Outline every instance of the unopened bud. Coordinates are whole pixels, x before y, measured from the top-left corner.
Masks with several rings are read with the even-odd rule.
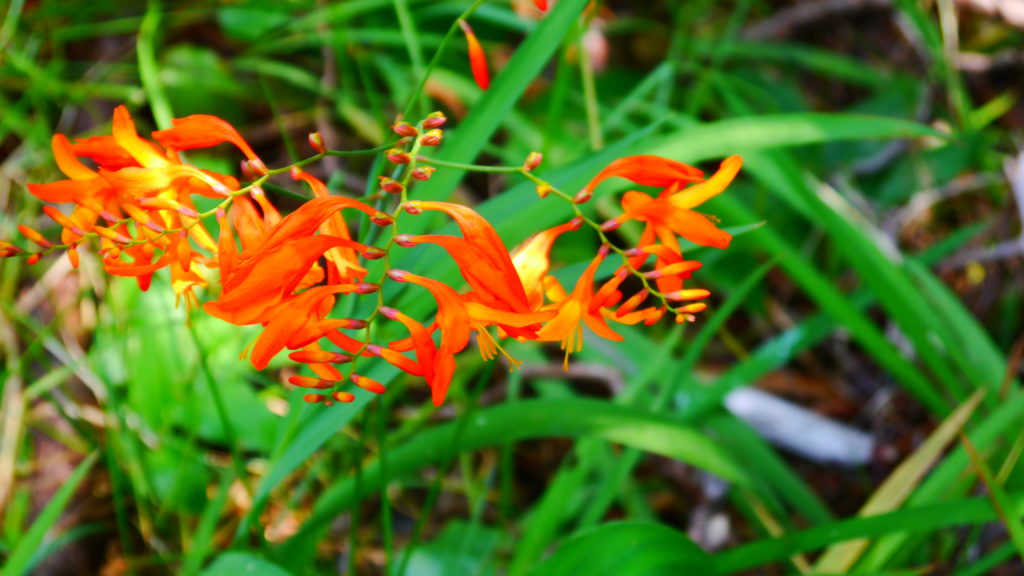
[[[288,378],[288,382],[293,385],[296,386],[309,389],[318,389],[316,390],[332,388],[335,386],[335,382],[330,381],[315,377],[299,376],[292,376]]]
[[[411,156],[404,150],[400,148],[391,148],[385,153],[388,160],[395,164],[407,164],[411,162]]]
[[[394,236],[393,241],[398,245],[402,247],[412,247],[416,245],[414,241],[412,236],[408,234],[401,234]]]
[[[361,295],[370,294],[379,291],[379,284],[362,282],[357,284],[354,292]]]
[[[445,124],[447,119],[443,113],[438,110],[427,115],[427,117],[423,120],[422,125],[425,129],[429,130],[438,128]]]
[[[406,282],[406,274],[409,274],[406,271],[397,269],[392,269],[387,271],[388,277],[395,281],[400,282]]]
[[[600,225],[600,230],[606,232],[613,231],[617,229],[621,226],[621,222],[617,219],[612,219],[605,222]]]
[[[423,211],[418,202],[412,201],[414,202],[406,202],[402,204],[402,208],[408,213],[412,215],[417,215],[422,214]]]
[[[569,221],[570,226],[570,230],[575,231],[580,229],[585,219],[581,216],[577,216]]]
[[[550,195],[553,189],[550,185],[546,184],[541,184],[536,187],[536,192],[539,198],[543,199]]]
[[[92,231],[102,237],[117,243],[124,244],[131,243],[131,239],[111,229],[100,226],[94,226]]]
[[[385,306],[383,306],[378,309],[381,314],[387,318],[394,320],[397,318],[400,313],[399,311],[393,308]]]
[[[334,400],[340,403],[349,403],[354,401],[355,397],[353,394],[346,392],[340,391],[336,391],[331,394],[331,396]]]
[[[425,181],[429,179],[436,170],[436,168],[429,166],[421,166],[412,171],[411,175],[414,178],[421,181]]]
[[[574,204],[580,204],[584,203],[588,201],[592,198],[592,192],[585,188],[574,196],[572,200]]]
[[[19,232],[29,240],[43,248],[49,248],[54,245],[40,233],[30,227],[23,225],[19,225],[17,228]]]
[[[319,403],[325,402],[327,399],[325,395],[319,394],[307,394],[303,396],[303,400],[308,403],[314,404]]]
[[[676,301],[683,301],[698,300],[708,298],[710,295],[710,291],[703,289],[691,289],[687,290],[681,290],[664,294],[665,299]]]
[[[248,161],[249,166],[251,170],[260,176],[266,175],[268,173],[268,169],[264,162],[258,157],[254,157]]]
[[[379,176],[380,184],[381,189],[390,194],[399,194],[403,192],[404,186],[398,181],[390,177],[384,176]]]
[[[346,318],[341,328],[347,329],[358,330],[365,329],[368,325],[365,320],[357,319]]]
[[[362,254],[363,257],[368,260],[377,260],[383,258],[387,253],[383,250],[377,247],[369,246]]]
[[[319,132],[313,132],[308,135],[308,142],[313,149],[319,154],[324,154],[326,151],[324,144],[323,138]]]
[[[371,378],[354,373],[351,376],[352,382],[361,388],[375,394],[380,394],[385,392],[386,388],[379,382]]]
[[[698,302],[684,306],[678,309],[679,312],[685,314],[695,314],[703,311],[707,308],[707,304],[702,302]]]
[[[28,265],[33,265],[37,263],[41,258],[41,253],[34,253],[28,257],[26,261]]]
[[[433,129],[425,133],[420,140],[421,144],[425,146],[437,146],[441,142],[443,134],[441,130],[437,129]]]
[[[404,137],[417,137],[418,131],[415,126],[407,122],[401,121],[392,125],[392,130],[397,134]]]
[[[302,363],[329,363],[340,364],[350,362],[353,357],[347,354],[323,350],[302,350],[289,353],[289,357],[292,361]]]
[[[258,178],[258,174],[256,172],[253,168],[248,160],[242,160],[240,163],[240,171],[242,176],[244,180],[255,180]]]
[[[543,156],[540,152],[532,151],[527,157],[523,165],[524,170],[531,171],[535,169],[539,166],[543,159]]]
[[[378,225],[382,226],[386,226],[391,225],[394,221],[392,217],[382,212],[377,212],[375,215],[370,217],[371,222]]]
[[[24,251],[16,246],[8,242],[0,241],[0,258],[12,257]]]

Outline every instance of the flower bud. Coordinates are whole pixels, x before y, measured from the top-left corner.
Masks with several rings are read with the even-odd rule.
[[[425,146],[437,146],[441,141],[443,134],[441,130],[437,129],[433,129],[425,133],[420,140],[420,143]]]
[[[301,350],[289,353],[289,359],[295,362],[304,363],[329,363],[340,364],[350,362],[353,358],[351,355],[335,352],[323,350]]]
[[[368,260],[378,260],[384,257],[387,253],[383,250],[377,247],[369,246],[362,254],[363,257]]]
[[[104,238],[117,243],[124,244],[130,243],[132,240],[124,235],[105,227],[95,225],[92,231]]]
[[[319,132],[313,132],[308,135],[308,142],[313,149],[319,154],[324,154],[326,151],[323,139]]]
[[[407,234],[401,234],[394,236],[393,241],[398,245],[402,247],[412,247],[416,245],[411,235]]]
[[[41,253],[34,253],[28,257],[26,261],[28,265],[33,265],[37,263],[41,258]]]
[[[319,394],[307,394],[303,396],[303,400],[308,403],[312,404],[325,402],[327,399],[325,395]]]
[[[349,403],[354,401],[355,397],[353,394],[346,392],[336,391],[331,394],[331,396],[334,400],[340,403]]]
[[[390,177],[384,176],[379,176],[380,184],[381,189],[390,194],[401,194],[404,190],[404,186],[398,181]]]
[[[46,239],[42,234],[27,226],[23,225],[19,225],[17,228],[19,232],[29,240],[45,249],[47,249],[53,246],[52,242]]]
[[[400,313],[399,311],[393,308],[385,306],[381,306],[378,310],[383,316],[392,320],[396,319]]]
[[[387,271],[388,277],[395,281],[400,282],[404,282],[406,281],[405,277],[408,272],[398,269],[392,269]]]
[[[16,246],[8,242],[0,241],[0,258],[12,257],[24,251]]]
[[[354,373],[351,376],[352,382],[361,388],[375,394],[380,394],[386,391],[386,388],[379,382],[371,378]]]
[[[592,193],[589,189],[584,188],[573,197],[572,202],[575,204],[580,204],[584,203],[588,201],[592,198]]]
[[[418,202],[413,201],[411,202],[406,202],[402,204],[402,208],[408,213],[412,215],[417,215],[422,214],[423,210],[420,207]]]
[[[254,157],[248,161],[249,168],[258,175],[261,176],[268,174],[268,169],[264,162],[258,157]]]
[[[388,160],[395,164],[407,164],[411,162],[411,156],[404,150],[400,148],[391,148],[385,153]]]
[[[375,215],[370,217],[371,222],[377,225],[384,226],[391,225],[394,221],[392,217],[382,212],[377,212]]]
[[[600,225],[600,230],[606,232],[613,231],[617,229],[621,226],[621,222],[617,219],[612,219],[605,222]]]
[[[707,308],[707,304],[701,302],[685,305],[677,310],[683,314],[695,314],[703,311]]]
[[[710,297],[710,291],[703,289],[689,289],[687,290],[681,290],[668,293],[664,295],[665,299],[676,301],[684,301],[704,299]]]
[[[569,221],[571,231],[576,231],[580,229],[585,219],[581,216],[577,216],[573,218]]]
[[[447,119],[443,113],[438,110],[427,115],[427,117],[423,120],[422,125],[424,129],[430,130],[438,128],[445,124]]]
[[[370,294],[379,291],[379,284],[362,282],[356,285],[354,292],[361,295]]]
[[[299,376],[292,376],[288,378],[288,382],[293,385],[296,386],[309,389],[326,389],[335,387],[335,382],[330,381],[315,377]]]
[[[554,190],[551,186],[547,184],[541,184],[536,187],[536,192],[539,198],[543,199],[547,197]]]
[[[421,181],[425,181],[429,179],[436,170],[436,168],[429,166],[421,166],[412,171],[411,176],[416,179]]]
[[[523,169],[527,171],[532,171],[538,167],[542,161],[543,156],[540,152],[532,151],[527,157],[523,165]]]
[[[392,130],[397,134],[404,137],[417,137],[418,131],[415,126],[407,122],[401,121],[392,125]]]

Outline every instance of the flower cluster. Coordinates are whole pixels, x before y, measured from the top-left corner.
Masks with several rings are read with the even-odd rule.
[[[49,205],[43,209],[61,226],[61,243],[51,242],[34,229],[19,227],[23,235],[44,249],[28,255],[33,262],[43,254],[63,249],[77,266],[79,245],[96,238],[103,266],[110,274],[135,277],[144,291],[156,270],[169,267],[173,290],[190,308],[199,305],[195,290],[219,276],[219,296],[201,306],[205,312],[235,325],[262,325],[262,332],[245,353],[258,370],[287,349],[291,360],[309,367],[311,374],[289,377],[290,384],[311,390],[305,397],[308,402],[347,402],[354,399],[345,382],[377,394],[385,391],[381,384],[355,371],[362,358],[376,357],[428,383],[434,404],[442,404],[456,369],[456,357],[474,337],[485,360],[504,354],[514,369],[518,364],[499,344],[504,339],[560,342],[566,358],[582,346],[584,326],[609,341],[623,339],[609,324],[652,324],[668,313],[681,323],[704,309],[708,291],[683,286],[700,264],[684,258],[679,239],[724,249],[732,238],[694,208],[725,189],[742,165],[739,157],[729,157],[710,179],[694,167],[657,156],[631,156],[612,162],[572,197],[532,173],[542,159],[535,152],[520,166],[488,170],[518,174],[536,183],[539,196],[555,195],[572,204],[576,218],[533,235],[510,253],[489,221],[471,208],[453,203],[410,199],[410,188],[446,164],[420,155],[424,148],[441,144],[445,117],[435,112],[417,123],[395,123],[396,142],[382,151],[394,167],[390,176],[381,176],[376,205],[330,193],[325,184],[300,168],[330,153],[314,133],[309,140],[318,154],[291,166],[269,170],[233,127],[218,118],[200,115],[175,120],[172,128],[151,133],[153,141],[140,137],[125,107],[114,112],[112,135],[73,142],[59,134],[52,139],[55,159],[68,180],[29,186],[29,191],[45,202],[72,205],[69,215]],[[570,291],[551,274],[551,251],[556,241],[586,226],[599,236],[603,244]],[[428,244],[442,248],[456,264],[465,283],[457,285],[391,266],[397,252]],[[622,214],[602,224],[589,219],[580,208],[603,181],[616,177],[660,190],[656,197],[642,191],[629,191],[621,198]],[[232,143],[244,156],[245,186],[232,176],[202,170],[181,161],[181,151]],[[260,188],[271,177],[287,175],[309,187],[312,198],[283,217]],[[406,284],[429,295],[437,306],[429,319],[411,317],[386,302],[381,288],[384,283]],[[459,227],[458,235],[404,234],[399,221],[427,212],[443,214]],[[637,245],[624,248],[613,243],[608,234],[630,220],[644,225]],[[338,299],[368,298],[370,306],[351,306],[350,310],[371,310],[358,319],[334,316]],[[379,342],[379,322],[397,322],[407,337],[392,342]],[[613,275],[599,275],[600,266],[613,251],[621,261]],[[357,215],[371,223],[354,239],[351,215]],[[198,212],[196,196],[220,200],[213,209]],[[27,253],[10,243],[0,243],[0,257]],[[220,226],[215,240],[203,224],[213,217]]]

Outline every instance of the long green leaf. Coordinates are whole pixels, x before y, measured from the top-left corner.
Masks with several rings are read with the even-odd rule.
[[[866,517],[891,511],[901,506],[918,485],[922,478],[940,457],[948,445],[953,442],[973,413],[984,396],[984,391],[979,390],[942,423],[917,450],[901,463],[873,494],[859,511],[859,516]],[[860,540],[832,547],[815,564],[816,571],[842,573],[848,571],[868,546],[868,541]]]
[[[18,540],[2,569],[0,576],[20,576],[27,573],[30,569],[35,552],[43,543],[45,536],[58,520],[65,510],[78,487],[85,478],[98,458],[99,452],[93,452],[83,460],[51,499],[22,538]]]
[[[673,574],[679,575],[690,574],[704,576],[714,576],[717,572],[711,559],[704,551],[683,534],[663,525],[634,522],[622,522],[603,525],[579,534],[569,539],[546,561],[531,571],[530,576],[575,576],[583,566],[588,574],[613,574],[617,576],[653,576]]]
[[[384,482],[410,474],[427,466],[442,462],[456,454],[513,441],[553,437],[595,437],[687,462],[733,482],[746,485],[751,483],[747,473],[734,462],[713,441],[694,429],[644,410],[589,399],[535,400],[497,406],[479,412],[467,423],[459,441],[453,441],[459,423],[449,423],[421,433],[407,443],[390,449],[387,462],[388,477],[383,476],[378,461],[364,467],[361,479],[361,492],[374,492]],[[336,515],[350,506],[357,493],[354,478],[343,478],[329,487],[315,505],[312,514],[298,533],[278,548],[278,557],[285,563],[308,557],[303,551],[316,543],[318,534]]]

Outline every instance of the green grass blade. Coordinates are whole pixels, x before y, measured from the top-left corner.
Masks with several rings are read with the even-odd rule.
[[[978,391],[943,422],[918,449],[899,465],[871,496],[858,513],[863,517],[885,513],[900,507],[917,487],[924,476],[941,456],[947,446],[954,441],[984,397],[984,391]],[[816,571],[842,573],[848,571],[868,546],[868,541],[860,540],[832,547],[819,558],[815,566]]]
[[[580,567],[585,565],[587,574],[614,574],[618,576],[648,576],[667,574],[713,576],[717,573],[710,557],[684,534],[662,525],[633,522],[619,522],[606,524],[579,534],[569,539],[544,562],[530,572],[530,576],[574,576],[580,573]]]
[[[956,526],[978,525],[998,520],[998,516],[986,498],[972,498],[960,500],[950,500],[931,505],[904,509],[894,512],[867,517],[858,517],[787,534],[778,538],[764,539],[724,551],[714,556],[715,565],[722,574],[730,574],[784,560],[796,553],[813,551],[832,544],[858,539],[878,537],[898,533],[925,533]],[[1017,518],[1021,518],[1024,494],[1017,493],[1009,496]],[[863,574],[873,574],[878,570],[867,570]]]
[[[391,450],[388,461],[389,478],[382,478],[379,462],[370,463],[363,469],[362,492],[374,491],[382,482],[407,475],[426,466],[442,462],[454,454],[526,439],[553,437],[590,437],[599,438],[687,462],[739,484],[751,484],[748,475],[712,441],[701,433],[674,420],[656,415],[644,410],[588,399],[534,400],[498,406],[481,411],[468,423],[460,441],[451,441],[459,422],[447,424],[422,432],[408,442]],[[330,486],[317,502],[312,514],[296,535],[279,547],[277,556],[284,562],[303,557],[301,549],[315,543],[315,537],[337,513],[348,508],[356,496],[354,480],[345,478]]]
[[[35,553],[42,545],[47,532],[53,527],[65,510],[78,487],[90,471],[93,465],[99,456],[99,452],[94,452],[83,460],[51,499],[22,538],[18,540],[7,559],[0,575],[5,576],[20,576],[28,572]]]

